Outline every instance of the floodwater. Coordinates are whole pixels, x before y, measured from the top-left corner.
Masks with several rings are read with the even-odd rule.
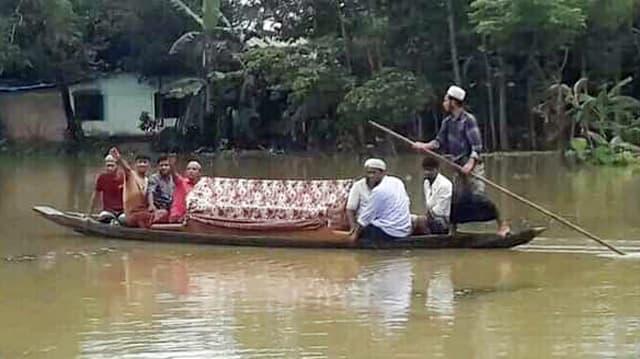
[[[81,237],[47,222],[31,213],[31,206],[39,204],[84,211],[100,161],[52,158],[0,159],[0,358],[487,358],[640,358],[640,259],[620,259],[610,256],[593,242],[561,227],[521,204],[493,192],[494,199],[514,226],[529,224],[549,226],[544,237],[519,250],[469,251],[357,251],[270,249],[139,243]],[[623,249],[640,252],[640,173],[629,168],[593,168],[571,169],[562,164],[557,155],[488,158],[487,164],[489,178],[576,222]],[[205,172],[232,176],[318,178],[359,176],[361,159],[347,156],[317,159],[280,157],[255,159],[205,161]],[[406,180],[415,211],[421,211],[420,159],[412,154],[389,160],[391,171]]]

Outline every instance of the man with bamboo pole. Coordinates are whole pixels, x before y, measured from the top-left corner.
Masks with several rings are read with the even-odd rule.
[[[489,200],[485,193],[485,184],[471,175],[473,174],[484,177],[485,168],[480,156],[483,149],[480,130],[475,117],[464,109],[464,101],[466,97],[466,92],[458,86],[451,86],[444,97],[443,108],[449,114],[444,120],[436,138],[427,143],[416,142],[413,147],[420,152],[438,151],[447,155],[455,163],[462,167],[462,173],[457,173],[454,179],[454,197],[451,216],[452,224],[460,223],[496,220],[498,227],[498,234],[505,237],[511,230],[503,219],[494,203]]]

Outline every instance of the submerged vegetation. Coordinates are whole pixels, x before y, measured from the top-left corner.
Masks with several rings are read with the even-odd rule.
[[[634,97],[640,94],[638,83],[630,80],[639,76],[640,40],[638,2],[634,0],[366,0],[262,0],[244,1],[212,0],[0,0],[0,78],[10,80],[55,82],[63,92],[74,81],[125,70],[160,83],[163,98],[181,100],[183,112],[175,127],[158,132],[158,122],[163,120],[163,107],[130,120],[156,136],[155,148],[191,150],[204,147],[213,150],[228,148],[305,150],[326,149],[359,150],[382,137],[365,124],[371,118],[421,139],[432,137],[439,125],[441,96],[453,82],[469,89],[469,106],[480,121],[487,150],[537,150],[560,149],[579,161],[607,164],[635,163],[640,143],[640,106]],[[69,139],[82,138],[81,129],[67,105]]]

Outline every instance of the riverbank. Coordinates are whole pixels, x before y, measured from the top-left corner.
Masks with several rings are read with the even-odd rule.
[[[152,145],[149,141],[113,138],[115,139],[92,139],[79,150],[73,150],[68,144],[44,142],[14,143],[4,140],[0,140],[0,155],[23,157],[58,157],[99,158],[106,154],[111,147],[116,146],[126,155],[145,154],[154,157],[163,153],[152,150]],[[330,157],[348,154],[337,151],[331,152],[315,150],[307,151],[288,151],[269,148],[255,149],[227,149],[219,151],[213,151],[207,148],[200,148],[194,151],[178,152],[178,155],[185,157],[218,158],[270,158],[280,156],[305,157]],[[496,157],[523,157],[541,155],[560,154],[560,151],[516,151],[512,152],[492,152],[483,154],[483,157],[491,158]],[[348,153],[361,157],[393,157],[384,146],[365,148],[358,152]],[[400,149],[397,155],[413,153],[408,149]]]

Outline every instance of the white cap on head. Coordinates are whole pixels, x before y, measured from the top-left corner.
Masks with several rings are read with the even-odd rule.
[[[447,91],[447,96],[458,100],[462,102],[463,101],[465,100],[466,94],[465,90],[457,86],[451,86]]]
[[[377,169],[382,171],[386,171],[386,165],[384,161],[380,159],[374,158],[370,158],[365,162],[364,167],[366,168],[370,168]]]
[[[110,154],[108,155],[104,158],[105,163],[106,162],[113,162],[113,163],[117,162],[115,158],[111,155]]]
[[[192,161],[188,162],[187,167],[192,166],[190,165],[194,165],[198,168],[196,169],[201,169],[201,164],[197,161],[193,160],[195,161]]]

